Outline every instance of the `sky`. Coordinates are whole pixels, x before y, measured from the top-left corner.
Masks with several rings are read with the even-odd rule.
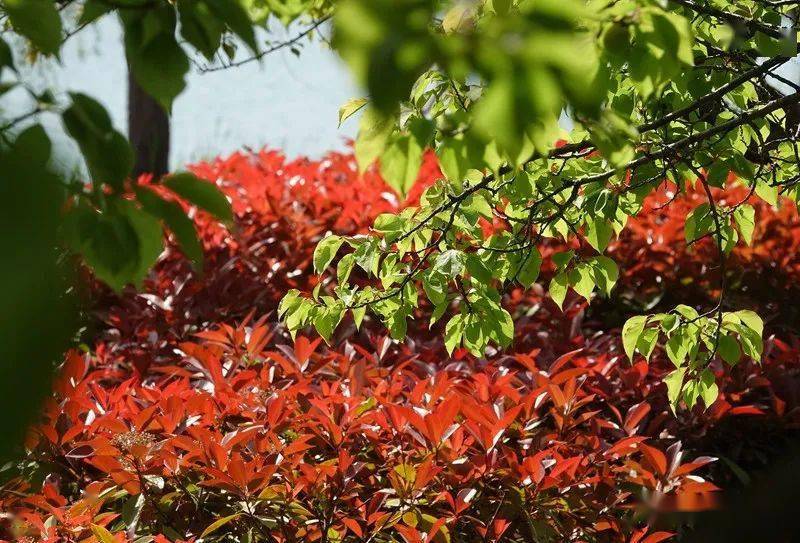
[[[171,168],[176,169],[190,162],[232,152],[245,147],[258,149],[264,146],[282,149],[290,157],[304,155],[316,158],[328,151],[345,149],[347,139],[355,136],[358,122],[353,117],[341,129],[337,128],[338,108],[349,99],[363,95],[352,80],[346,67],[321,39],[304,45],[299,57],[285,49],[238,68],[203,74],[193,66],[184,91],[175,101],[172,114]],[[125,134],[127,130],[127,74],[120,25],[114,16],[107,16],[70,39],[62,52],[61,61],[47,60],[27,69],[27,78],[40,88],[49,87],[60,93],[71,91],[85,92],[105,105],[116,127]],[[57,118],[53,114],[45,123],[59,150],[68,151],[70,143],[63,138]],[[26,100],[20,93],[3,98],[5,113],[24,110]],[[303,28],[285,30],[278,25],[270,34],[271,40],[280,41],[292,37]],[[62,157],[76,156],[70,152],[59,152]]]

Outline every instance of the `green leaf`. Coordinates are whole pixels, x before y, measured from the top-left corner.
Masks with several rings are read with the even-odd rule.
[[[442,20],[442,30],[446,33],[464,32],[472,28],[475,22],[474,20],[477,9],[472,2],[455,2],[445,14]]]
[[[602,35],[602,41],[603,45],[608,52],[621,58],[625,58],[630,51],[631,40],[630,31],[630,25],[617,23],[612,23],[607,26]]]
[[[208,526],[200,535],[200,539],[203,539],[210,535],[225,525],[238,518],[241,516],[241,513],[236,513],[231,515],[220,518],[215,521]]]
[[[589,302],[595,287],[595,278],[590,266],[585,263],[581,263],[569,273],[569,280],[574,290]]]
[[[772,206],[776,206],[778,202],[779,191],[779,187],[774,187],[762,181],[757,181],[755,192],[760,198]]]
[[[426,274],[423,280],[423,288],[427,297],[435,306],[439,306],[445,303],[447,299],[447,288],[446,281],[440,274]]]
[[[714,226],[713,222],[713,218],[708,204],[701,204],[691,211],[687,216],[684,229],[686,242],[690,243],[711,232]]]
[[[570,250],[553,254],[551,258],[553,262],[557,267],[559,271],[563,271],[572,259],[574,256],[574,251]]]
[[[230,203],[226,197],[215,184],[198,178],[194,174],[187,172],[179,172],[168,177],[163,184],[182,198],[204,210],[225,223],[233,223],[233,213]]]
[[[783,57],[788,59],[797,55],[797,43],[792,33],[788,33],[784,36],[780,38],[774,38],[759,31],[760,32],[756,32],[755,39],[757,49],[761,56],[770,57]]]
[[[316,273],[320,273],[328,267],[335,257],[344,240],[342,237],[335,235],[328,235],[318,243],[314,251],[313,258],[314,268]]]
[[[512,5],[512,0],[484,0],[485,9],[489,12],[499,15],[507,15]]]
[[[447,324],[445,330],[445,344],[448,354],[452,355],[453,352],[456,346],[460,345],[465,329],[466,325],[463,314],[457,314],[450,319]]]
[[[538,248],[534,247],[522,256],[523,261],[517,275],[518,282],[527,288],[528,288],[536,281],[539,275],[542,261],[542,258]]]
[[[633,357],[638,343],[644,331],[645,326],[647,322],[647,316],[642,315],[638,315],[627,320],[622,329],[622,339],[624,351],[630,360],[633,361]]]
[[[429,324],[429,329],[433,327],[433,326],[444,314],[448,308],[448,304],[444,303],[437,305],[435,305],[430,317]]]
[[[388,320],[387,325],[391,338],[399,341],[405,338],[407,331],[407,315],[401,311],[397,311],[392,314]]]
[[[85,205],[76,205],[66,217],[64,229],[68,241],[73,250],[81,254],[99,279],[118,291],[128,284],[139,284],[162,251],[162,231],[160,223],[156,218],[137,207],[134,202],[115,198],[110,203],[106,212],[101,214]]]
[[[315,328],[321,337],[329,344],[333,334],[333,332],[345,314],[343,307],[333,307],[319,307],[317,313],[313,317],[313,323]]]
[[[686,403],[688,409],[692,409],[696,405],[697,400],[700,396],[701,389],[700,382],[696,380],[688,380],[685,384],[683,388],[683,398]]]
[[[104,3],[100,0],[87,0],[83,5],[80,19],[78,20],[79,25],[86,25],[95,21],[113,9],[112,5]]]
[[[556,304],[561,309],[563,309],[563,303],[565,299],[569,285],[569,279],[567,273],[562,272],[554,276],[550,282],[549,291],[551,297]]]
[[[682,316],[688,320],[693,320],[698,318],[699,314],[696,309],[690,306],[683,304],[679,304],[674,308],[674,312]]]
[[[224,25],[212,12],[208,4],[202,1],[192,0],[178,0],[177,5],[180,16],[181,35],[208,59],[212,61],[219,48],[224,30]]]
[[[463,274],[466,262],[466,255],[460,251],[454,249],[450,249],[439,254],[434,262],[433,269],[435,272],[439,273],[448,279],[453,279]]]
[[[470,313],[466,318],[466,324],[463,336],[463,341],[464,347],[468,349],[474,356],[482,356],[489,339],[486,323],[479,318],[478,315]]]
[[[239,0],[204,0],[218,19],[224,22],[232,32],[238,36],[255,54],[258,51],[253,24],[247,11]]]
[[[313,301],[305,298],[297,297],[287,306],[283,317],[286,325],[292,336],[294,338],[297,331],[311,323],[312,313],[316,312],[316,307]]]
[[[460,208],[467,218],[468,222],[473,223],[475,219],[471,218],[477,215],[489,220],[491,220],[493,213],[493,207],[487,200],[486,196],[479,191],[468,196],[464,201]]]
[[[377,275],[380,259],[380,254],[378,250],[377,242],[377,238],[367,238],[359,243],[352,254],[357,265],[370,275]]]
[[[110,118],[104,107],[92,98],[80,93],[70,93],[72,104],[62,115],[63,122],[68,133],[77,143],[86,162],[93,181],[97,183],[106,183],[119,191],[132,169],[134,160],[133,150],[125,137],[114,129]]]
[[[527,74],[504,73],[502,77],[495,79],[485,91],[480,101],[476,104],[473,116],[476,133],[488,142],[492,141],[496,142],[498,149],[510,157],[513,162],[518,163],[528,158],[534,149],[528,136],[531,123],[538,123],[537,133],[546,136],[557,134],[557,115],[561,105],[561,97],[555,77],[540,65],[531,66]],[[541,143],[548,147],[551,142],[549,137],[544,137]],[[526,77],[530,86],[524,84]],[[529,147],[525,153],[526,145]]]
[[[683,363],[688,353],[690,346],[686,340],[686,336],[683,330],[679,329],[670,336],[666,344],[665,349],[668,357],[676,367],[680,367]]]
[[[693,40],[691,24],[682,16],[667,12],[654,6],[641,9],[637,16],[637,24],[632,25],[634,37],[633,43],[624,54],[629,66],[629,71],[632,81],[645,99],[672,80],[689,66],[693,65]]]
[[[126,216],[136,235],[137,243],[138,262],[129,281],[138,287],[141,283],[157,260],[163,249],[163,233],[161,225],[157,219],[137,206],[130,200],[120,200],[118,205]]]
[[[610,258],[603,256],[593,257],[591,261],[594,274],[594,279],[598,287],[609,297],[613,288],[617,281],[619,276],[619,272],[617,264]]]
[[[336,3],[336,16],[334,20],[334,48],[350,67],[359,83],[366,85],[373,103],[377,109],[388,111],[394,108],[400,100],[407,99],[414,82],[430,64],[432,49],[432,36],[429,29],[434,7],[432,2],[424,1],[368,0],[344,0]]]
[[[3,6],[15,31],[29,39],[37,49],[46,54],[55,54],[59,51],[62,41],[62,26],[56,3],[50,0],[4,0]]]
[[[647,328],[640,336],[636,346],[637,350],[641,353],[648,362],[651,355],[656,345],[659,334],[658,328]]]
[[[731,170],[731,165],[726,161],[720,160],[713,163],[707,173],[706,181],[712,186],[722,188],[727,180],[728,177]]]
[[[763,341],[760,334],[756,331],[748,326],[736,325],[734,328],[738,331],[743,352],[748,356],[755,361],[760,361],[763,350]]]
[[[481,167],[483,163],[482,156],[483,152],[478,142],[467,138],[464,134],[459,136],[445,139],[440,145],[437,151],[442,172],[449,181],[454,182],[461,182],[466,178],[468,170]]]
[[[380,167],[381,174],[386,182],[402,196],[404,197],[416,181],[422,163],[424,147],[427,143],[429,132],[420,130],[411,133],[396,136],[381,156]]]
[[[387,242],[392,242],[403,233],[407,220],[401,216],[389,213],[385,213],[377,216],[373,224],[373,229],[378,232],[382,233]]]
[[[674,50],[676,58],[681,62],[687,66],[694,66],[694,61],[693,48],[694,38],[691,24],[686,18],[676,13],[669,12],[665,12],[664,16],[670,23],[676,34],[675,36],[668,30],[662,34],[665,43],[669,44],[671,49]]]
[[[350,253],[343,256],[339,261],[337,265],[337,282],[341,285],[345,284],[348,280],[353,268],[355,264],[355,259],[354,254]]]
[[[52,380],[55,361],[64,359],[64,354],[75,345],[82,319],[78,314],[81,303],[74,295],[73,263],[55,248],[61,245],[59,230],[62,226],[67,181],[49,169],[52,145],[41,123],[25,128],[12,142],[9,133],[4,131],[4,141],[0,148],[0,232],[4,232],[4,253],[0,276],[0,364],[3,377],[0,381],[0,412],[7,414],[0,419],[0,462],[18,462],[25,457],[24,437],[29,428],[40,423],[43,406],[52,396]],[[12,101],[3,112],[16,115]]]
[[[138,523],[145,503],[145,496],[141,493],[137,495],[131,495],[125,502],[122,509],[122,518],[125,524],[126,529],[131,532],[135,532]]]
[[[676,412],[681,393],[683,386],[683,381],[685,373],[685,368],[678,368],[667,375],[664,379],[664,381],[667,387],[668,399],[673,412]]]
[[[634,158],[635,153],[633,145],[637,140],[639,134],[634,127],[620,115],[610,109],[605,109],[597,123],[589,125],[592,140],[604,158],[615,167],[621,167]]]
[[[366,312],[366,307],[358,307],[352,309],[352,312],[354,323],[357,329],[360,329],[360,327]]]
[[[733,336],[727,335],[722,335],[719,339],[718,351],[723,360],[729,364],[732,365],[736,364],[741,358],[741,350],[738,341]]]
[[[711,406],[716,400],[718,396],[718,387],[716,383],[714,374],[710,369],[706,368],[702,373],[699,380],[698,385],[699,394],[707,408],[710,408]]]
[[[278,318],[281,319],[291,310],[296,309],[301,303],[303,299],[300,295],[299,289],[291,289],[284,295],[279,304],[278,309]]]
[[[491,335],[501,347],[507,347],[513,341],[514,333],[514,322],[512,317],[505,309],[500,308],[492,313],[492,318],[485,321],[486,324],[491,325],[496,325],[496,334]]]
[[[185,89],[185,76],[189,69],[189,60],[175,37],[176,19],[174,8],[165,4],[161,7],[145,10],[123,10],[121,14],[124,22],[126,56],[130,70],[139,86],[152,97],[169,113],[174,99]]]
[[[360,171],[363,172],[383,154],[389,139],[395,128],[395,121],[393,117],[371,107],[367,107],[360,120],[359,131],[354,146],[354,152]]]
[[[492,280],[493,276],[491,272],[480,258],[474,254],[468,254],[466,260],[466,267],[471,277],[483,284],[489,284]]]
[[[594,249],[601,253],[604,252],[613,236],[613,228],[607,221],[598,218],[586,222],[586,239]]]
[[[338,126],[341,127],[342,123],[354,114],[360,110],[368,103],[368,99],[364,98],[355,98],[349,100],[339,108],[338,122]]]
[[[153,191],[139,186],[136,191],[137,200],[141,203],[144,210],[163,221],[166,226],[171,230],[185,255],[189,259],[196,270],[202,270],[204,254],[193,223],[184,212],[182,208],[178,203],[164,200]]]
[[[112,533],[104,527],[96,524],[91,524],[90,528],[95,537],[97,538],[100,543],[115,543],[116,541]]]
[[[413,464],[406,463],[402,463],[394,466],[393,471],[397,474],[404,480],[409,483],[413,483],[415,481],[417,472]]]
[[[763,335],[764,326],[763,321],[758,314],[750,310],[742,310],[734,312],[734,315],[739,318],[742,323],[750,329],[756,332],[759,337]]]
[[[741,204],[733,211],[733,216],[739,230],[746,243],[749,245],[752,243],[753,234],[755,226],[755,210],[750,204]]]

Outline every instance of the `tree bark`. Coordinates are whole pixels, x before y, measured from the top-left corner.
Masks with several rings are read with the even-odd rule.
[[[148,94],[141,88],[129,71],[128,80],[128,133],[130,142],[134,149],[135,155],[134,176],[138,176],[144,173],[151,173],[155,178],[159,178],[168,172],[168,164],[170,144],[170,123],[168,113]]]

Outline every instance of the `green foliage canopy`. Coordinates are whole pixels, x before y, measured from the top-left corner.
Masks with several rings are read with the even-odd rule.
[[[515,283],[527,287],[537,280],[542,261],[538,246],[547,239],[566,240],[575,250],[554,254],[550,295],[560,307],[570,289],[587,299],[611,293],[620,271],[605,253],[608,244],[625,228],[627,218],[640,212],[644,198],[666,179],[682,190],[690,183],[699,183],[709,199],[686,218],[686,238],[689,245],[709,237],[717,247],[723,278],[727,256],[736,244],[753,242],[754,211],[749,198],[761,198],[775,205],[779,195],[798,200],[798,86],[775,71],[798,51],[793,22],[798,2],[659,0],[341,0],[334,11],[334,45],[369,92],[369,103],[350,102],[342,109],[342,119],[364,106],[355,152],[361,170],[376,162],[387,182],[403,195],[414,181],[426,147],[436,150],[445,178],[426,190],[417,206],[379,217],[370,236],[322,239],[315,264],[319,272],[335,263],[337,273],[309,296],[290,291],[279,310],[292,333],[312,324],[326,340],[349,310],[358,324],[367,310],[383,321],[394,338],[401,339],[423,296],[431,305],[430,324],[444,318],[447,349],[462,346],[481,356],[490,345],[507,346],[512,339],[513,319],[502,305],[503,293]],[[623,328],[626,355],[648,357],[660,340],[676,368],[667,381],[673,406],[713,402],[718,392],[708,365],[717,355],[732,365],[743,356],[761,359],[763,323],[754,312],[728,306],[723,283],[718,304],[704,313],[682,305],[662,314],[634,316]],[[715,201],[711,187],[722,187],[731,171],[751,191],[741,202]],[[373,281],[347,282],[355,266]],[[498,221],[505,226],[487,233],[480,220]],[[564,113],[571,119],[571,129],[562,128]]]
[[[20,441],[26,427],[38,415],[37,405],[47,395],[54,364],[75,336],[79,322],[71,277],[65,267],[64,248],[81,257],[99,279],[116,290],[141,283],[162,252],[164,231],[171,233],[198,270],[203,268],[203,251],[192,221],[173,195],[227,223],[233,219],[230,204],[218,187],[184,171],[157,181],[152,189],[129,182],[135,157],[128,139],[113,127],[110,117],[98,100],[78,92],[57,98],[50,90],[39,91],[27,83],[20,65],[43,56],[58,57],[64,42],[105,16],[118,17],[123,27],[126,58],[134,79],[169,113],[172,103],[184,88],[186,75],[195,57],[222,58],[225,67],[239,60],[246,63],[282,46],[295,46],[330,14],[331,3],[326,0],[291,1],[257,0],[1,0],[0,94],[17,91],[31,96],[33,109],[3,117],[0,126],[0,185],[3,230],[11,244],[8,260],[1,270],[0,319],[3,323],[0,343],[0,396],[4,412],[18,414],[0,419],[0,433],[8,437],[0,448],[0,459],[5,459]],[[88,172],[88,179],[66,180],[52,170],[51,143],[41,123],[43,115],[58,115],[66,134],[74,140]],[[311,27],[286,44],[261,43],[256,37],[257,28],[274,19],[287,26],[301,16],[312,20]],[[14,51],[22,40],[28,44],[28,59],[15,58]]]
[[[2,0],[0,14],[6,29],[0,39],[0,70],[4,76],[3,93],[18,89],[28,93],[36,104],[34,109],[15,117],[0,126],[0,135],[7,145],[27,122],[37,123],[44,112],[60,115],[65,132],[76,142],[90,179],[64,184],[68,193],[68,209],[60,229],[66,245],[82,256],[98,277],[117,290],[129,284],[139,284],[161,252],[163,226],[172,232],[186,254],[198,268],[202,265],[202,250],[190,221],[177,203],[163,197],[165,193],[126,185],[134,164],[134,154],[127,139],[113,127],[110,117],[98,100],[82,93],[70,93],[67,100],[57,100],[50,91],[35,92],[19,73],[9,40],[15,44],[20,36],[30,44],[30,59],[42,55],[58,56],[64,42],[105,16],[116,16],[122,25],[128,66],[137,83],[169,112],[176,97],[182,92],[191,63],[201,56],[209,60],[224,58],[224,67],[244,56],[247,62],[269,51],[256,37],[256,29],[275,19],[287,26],[302,16],[315,22],[327,19],[333,4],[326,0],[284,2],[272,0],[115,0]],[[224,221],[232,220],[230,205],[215,185],[199,180],[185,171],[162,182],[163,186],[185,200]],[[49,155],[49,144],[45,136],[41,142]],[[91,187],[80,181],[92,181]]]

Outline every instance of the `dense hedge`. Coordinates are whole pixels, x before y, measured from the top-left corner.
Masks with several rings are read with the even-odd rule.
[[[768,449],[800,421],[800,344],[792,332],[800,273],[800,222],[795,211],[758,206],[755,248],[736,248],[729,271],[737,303],[770,315],[763,363],[745,362],[732,369],[715,363],[720,399],[708,410],[670,412],[662,379],[671,364],[657,351],[649,365],[641,358],[631,364],[622,353],[618,327],[633,311],[678,303],[709,306],[714,293],[714,251],[701,242],[687,248],[682,231],[685,214],[697,204],[692,190],[661,210],[672,194],[665,185],[610,251],[624,272],[611,299],[589,305],[575,295],[560,312],[539,287],[508,293],[516,326],[514,347],[478,360],[461,349],[448,358],[437,329],[430,331],[420,318],[403,343],[391,341],[378,323],[342,327],[329,347],[308,333],[293,343],[276,320],[276,304],[290,287],[310,292],[319,280],[311,271],[312,248],[326,232],[363,233],[376,215],[403,206],[373,171],[359,178],[352,156],[334,153],[319,161],[287,160],[278,152],[264,151],[228,157],[192,167],[199,176],[216,181],[232,199],[237,222],[229,231],[199,211],[195,216],[206,252],[206,273],[198,274],[171,243],[141,291],[117,296],[98,284],[91,294],[91,347],[67,353],[40,424],[31,430],[22,462],[6,468],[0,499],[0,532],[5,539],[67,541],[189,540],[370,542],[579,541],[657,543],[686,528],[668,512],[700,510],[715,504],[718,487],[734,488],[775,451]],[[433,158],[428,156],[410,202],[439,174]]]

